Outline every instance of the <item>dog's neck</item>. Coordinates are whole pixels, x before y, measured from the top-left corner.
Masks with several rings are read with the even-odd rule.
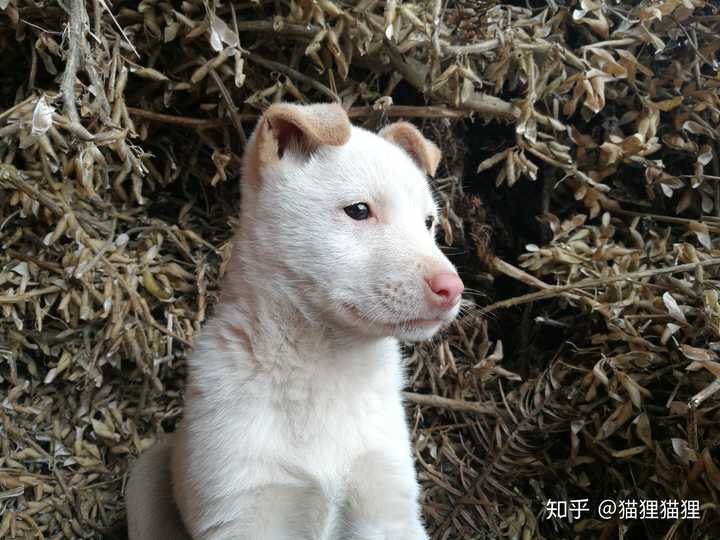
[[[395,338],[366,336],[338,326],[324,323],[301,295],[302,287],[292,286],[283,278],[273,279],[276,269],[268,267],[262,262],[267,259],[261,251],[266,248],[246,236],[238,235],[222,291],[215,326],[216,330],[230,338],[229,347],[235,350],[239,347],[253,358],[254,362],[266,368],[280,368],[298,363],[337,363],[337,358],[347,358],[349,350],[368,359],[361,368],[367,370],[379,350],[388,346],[398,346]]]

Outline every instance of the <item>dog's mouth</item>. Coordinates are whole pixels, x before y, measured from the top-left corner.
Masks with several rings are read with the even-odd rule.
[[[364,325],[374,329],[393,333],[399,330],[418,329],[428,330],[433,328],[451,322],[442,318],[436,318],[426,319],[422,318],[414,319],[408,319],[395,322],[388,322],[370,319],[359,309],[355,306],[351,304],[343,304],[343,308],[353,322],[358,325]]]
[[[427,328],[443,324],[445,321],[442,319],[436,318],[438,319],[415,319],[403,321],[398,323],[392,324],[397,327],[412,327]]]

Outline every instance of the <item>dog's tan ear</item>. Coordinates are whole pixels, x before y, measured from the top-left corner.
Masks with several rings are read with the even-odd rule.
[[[265,111],[256,128],[255,141],[259,166],[268,166],[279,160],[290,145],[294,145],[305,152],[309,152],[321,145],[341,146],[350,139],[351,127],[346,111],[338,104],[329,104],[299,105],[282,103],[272,105]]]
[[[408,122],[401,121],[388,125],[379,132],[380,136],[399,146],[404,149],[421,169],[429,176],[434,176],[441,158],[441,151],[434,143],[425,138],[422,134],[415,126]]]

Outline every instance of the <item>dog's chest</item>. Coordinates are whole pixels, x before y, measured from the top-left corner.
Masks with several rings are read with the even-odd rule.
[[[399,398],[401,379],[399,367],[399,356],[396,351],[383,351],[384,358],[344,358],[309,366],[301,364],[286,372],[286,378],[274,381],[272,394],[268,404],[272,408],[278,431],[289,445],[295,446],[296,452],[305,453],[306,462],[317,461],[323,469],[336,460],[343,461],[368,448],[375,448],[388,444],[388,440],[394,438],[403,414]],[[338,365],[341,360],[345,365]]]
[[[303,467],[311,476],[322,480],[327,485],[340,482],[357,458],[370,451],[387,450],[403,441],[405,430],[403,412],[397,397],[388,392],[377,392],[369,391],[341,395],[334,399],[318,399],[314,396],[303,402],[295,402],[295,406],[278,420],[278,433],[282,434],[284,450],[279,450],[293,466]]]
[[[402,382],[399,353],[394,345],[378,350],[364,351],[374,356],[369,357],[361,353],[354,358],[351,351],[341,358],[312,362],[285,360],[281,371],[267,370],[259,373],[241,390],[242,396],[234,417],[239,424],[229,431],[239,434],[238,447],[245,448],[250,456],[267,456],[272,461],[284,461],[290,469],[302,469],[310,476],[330,482],[342,476],[356,458],[366,452],[395,446],[398,452],[407,441],[407,429],[400,397]]]
[[[208,464],[206,475],[211,475],[218,484],[232,484],[234,490],[242,491],[260,485],[313,482],[321,484],[325,493],[341,493],[348,471],[365,453],[378,451],[410,456],[407,427],[400,397],[402,382],[401,358],[395,340],[370,349],[350,348],[339,357],[263,357],[262,361],[243,360],[228,352],[213,351],[212,369],[195,370],[201,393],[188,404],[189,423],[193,428],[189,435],[196,442],[193,446],[199,453],[197,458]]]

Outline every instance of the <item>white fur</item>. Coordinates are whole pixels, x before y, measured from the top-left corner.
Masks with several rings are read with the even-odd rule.
[[[190,357],[185,416],[171,443],[143,455],[133,470],[127,492],[130,540],[158,540],[157,523],[181,523],[171,505],[160,505],[156,495],[172,476],[173,499],[192,539],[291,540],[427,540],[421,521],[411,445],[400,392],[404,384],[398,341],[426,339],[457,315],[457,306],[441,313],[429,306],[424,278],[433,273],[455,271],[425,226],[426,217],[437,213],[425,176],[404,150],[374,134],[353,126],[350,140],[342,146],[322,146],[309,157],[292,147],[275,164],[260,171],[258,183],[244,179],[241,224],[220,302]],[[342,209],[356,202],[367,202],[376,217],[363,221],[352,220]],[[437,325],[407,323],[419,319],[438,319]]]

